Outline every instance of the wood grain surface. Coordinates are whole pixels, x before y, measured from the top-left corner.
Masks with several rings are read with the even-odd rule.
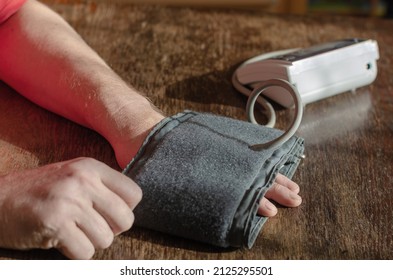
[[[297,209],[280,208],[278,216],[268,221],[252,249],[222,249],[136,227],[116,238],[111,248],[96,252],[95,259],[393,259],[393,178],[392,174],[393,160],[393,21],[375,19],[342,17],[282,16],[255,11],[214,9],[197,9],[89,1],[59,1],[43,1],[62,15],[120,76],[145,94],[168,115],[187,109],[214,113],[244,120],[246,99],[232,88],[230,78],[237,65],[252,56],[271,51],[299,47],[350,37],[370,38],[378,41],[380,52],[377,80],[370,86],[358,90],[355,94],[348,92],[307,106],[298,134],[306,139],[306,157],[293,178],[300,184],[304,203]],[[94,157],[118,169],[111,147],[100,135],[44,110],[24,99],[5,84],[0,83],[0,174],[33,167],[81,156]],[[0,259],[57,259],[63,257],[55,251],[34,250],[23,252],[0,249]],[[278,107],[278,127],[285,128],[292,116],[290,111]]]

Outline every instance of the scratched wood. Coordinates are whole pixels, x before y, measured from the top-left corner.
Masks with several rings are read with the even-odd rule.
[[[298,134],[306,139],[306,157],[293,178],[301,185],[303,204],[297,209],[280,209],[278,216],[268,221],[252,249],[222,249],[136,227],[117,238],[111,248],[96,252],[95,259],[393,259],[393,174],[393,47],[393,21],[363,18],[278,16],[256,11],[213,9],[196,9],[107,3],[90,1],[45,1],[63,16],[108,63],[126,80],[145,94],[168,115],[187,109],[211,112],[244,120],[246,99],[232,88],[230,80],[233,70],[244,60],[261,53],[288,48],[300,47],[348,37],[372,38],[378,41],[381,57],[378,63],[379,73],[374,85],[357,90],[357,94],[347,93],[308,105]],[[97,134],[33,105],[4,84],[0,84],[0,175],[79,156],[92,156],[118,169],[111,149],[107,142]],[[24,252],[0,249],[0,259],[55,259],[63,257],[55,251],[35,250]],[[291,118],[291,113],[278,107],[278,127],[284,128]]]

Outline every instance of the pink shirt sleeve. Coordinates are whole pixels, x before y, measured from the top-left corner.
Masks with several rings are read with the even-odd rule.
[[[10,16],[14,14],[27,0],[0,0],[0,24],[7,20]]]

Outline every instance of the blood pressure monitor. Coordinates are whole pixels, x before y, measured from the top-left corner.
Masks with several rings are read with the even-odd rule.
[[[353,38],[316,45],[309,48],[285,50],[266,54],[253,58],[243,63],[236,71],[233,76],[233,84],[237,89],[246,94],[258,87],[261,82],[273,79],[281,79],[287,81],[297,89],[301,98],[303,105],[344,92],[358,88],[372,83],[375,79],[377,75],[377,64],[376,62],[379,58],[378,46],[376,41],[370,40],[357,39]],[[262,94],[285,107],[291,107],[294,103],[293,98],[281,87],[275,87],[273,86],[266,89]]]

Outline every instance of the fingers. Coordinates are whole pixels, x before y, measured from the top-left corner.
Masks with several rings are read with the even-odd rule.
[[[43,248],[41,249],[57,248],[66,256],[73,259],[87,259],[93,256],[95,249],[105,249],[113,242],[114,236],[129,229],[135,220],[132,212],[141,199],[141,191],[137,184],[127,177],[104,164],[92,159],[82,158],[73,160],[48,165],[20,173],[16,173],[0,178],[2,185],[0,199],[0,213],[6,213],[0,216],[0,246],[8,248],[21,249]],[[9,200],[13,203],[2,203]]]
[[[134,202],[131,206],[122,199],[116,194],[112,192],[106,188],[101,188],[101,193],[96,195],[93,199],[93,207],[96,212],[104,219],[109,226],[114,235],[117,235],[131,228],[134,221],[134,216],[132,210],[136,205]]]
[[[91,241],[82,230],[81,230],[74,224],[66,226],[62,232],[63,238],[60,238],[58,246],[56,248],[65,256],[71,259],[80,260],[86,260],[92,258],[95,252],[95,247]]]
[[[282,180],[282,178],[277,178],[276,182],[273,185],[266,194],[265,197],[269,199],[271,199],[284,206],[289,207],[296,207],[300,205],[302,200],[301,201],[301,197],[298,194],[298,188],[297,184],[292,181],[288,179],[286,180]],[[283,184],[280,183],[285,183]]]
[[[258,211],[258,215],[268,217],[272,217],[276,215],[278,211],[276,206],[267,199],[264,197],[263,197],[260,202]]]
[[[97,249],[104,249],[109,247],[113,241],[114,237],[114,233],[109,223],[105,220],[103,216],[94,209],[92,208],[88,208],[83,211],[84,212],[79,214],[75,223],[75,227],[79,230],[83,232],[88,239],[91,244]]]
[[[57,248],[68,257],[75,259],[81,259],[90,258],[94,253],[95,249],[105,249],[111,245],[115,236],[129,229],[132,225],[134,221],[134,216],[132,211],[140,201],[142,196],[141,190],[134,181],[104,164],[95,160],[82,158],[69,162],[71,166],[67,169],[69,174],[72,174],[71,178],[65,182],[60,194],[60,199],[66,200],[68,209],[67,217],[62,218],[71,222],[58,223],[60,237]],[[75,183],[79,184],[76,188]]]
[[[280,174],[279,173],[273,185],[267,192],[264,198],[262,198],[259,205],[258,214],[262,216],[271,217],[277,214],[277,208],[270,200],[274,201],[284,206],[289,207],[296,207],[300,205],[302,201],[301,197],[298,194],[300,190],[299,186],[294,182],[286,177]]]
[[[98,161],[94,161],[95,169],[99,172],[102,185],[100,188],[96,188],[92,194],[93,207],[107,222],[115,235],[116,235],[129,229],[132,225],[134,220],[134,216],[132,211],[141,200],[142,196],[142,192],[138,185],[133,180]]]
[[[138,185],[131,179],[123,174],[111,168],[105,164],[101,162],[91,158],[80,158],[73,160],[69,161],[77,171],[85,171],[88,173],[84,176],[89,176],[95,178],[99,178],[104,186],[112,192],[118,195],[121,199],[125,201],[128,206],[133,210],[140,201],[142,197],[142,192]]]
[[[58,224],[59,241],[57,248],[66,256],[72,259],[90,259],[93,255],[96,249],[106,249],[113,243],[114,236],[129,229],[132,225],[134,220],[134,216],[131,210],[126,203],[113,193],[107,192],[107,199],[103,200],[99,195],[94,199],[104,201],[105,203],[96,202],[92,204],[86,203],[80,203],[79,208],[75,208],[70,207],[68,217],[63,217],[65,222]]]
[[[276,178],[275,182],[280,185],[285,186],[289,189],[297,194],[299,193],[300,189],[299,185],[294,182],[287,177],[279,173]]]
[[[117,171],[99,162],[96,163],[100,165],[99,170],[102,182],[107,188],[116,194],[128,205],[132,211],[136,206],[142,199],[142,192],[140,188],[133,180]]]

